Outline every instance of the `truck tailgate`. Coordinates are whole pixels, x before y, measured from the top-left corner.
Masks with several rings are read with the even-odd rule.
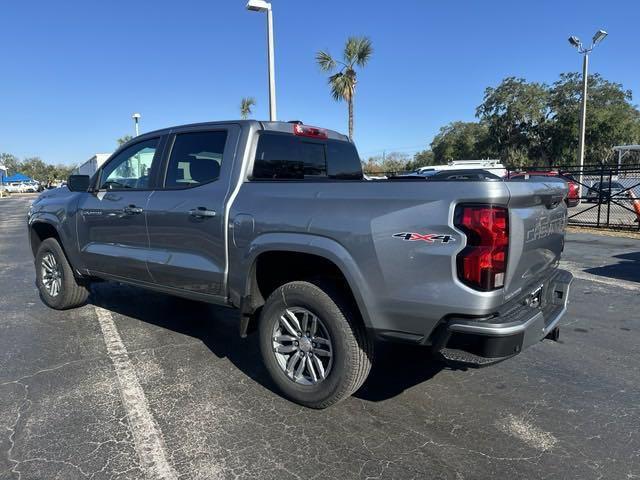
[[[565,181],[552,179],[543,181],[537,180],[513,180],[504,182],[511,193],[508,205],[510,214],[509,220],[510,242],[504,292],[506,300],[524,291],[529,287],[534,287],[551,269],[556,267],[564,246],[564,238],[567,219],[567,211],[564,199],[569,191]]]

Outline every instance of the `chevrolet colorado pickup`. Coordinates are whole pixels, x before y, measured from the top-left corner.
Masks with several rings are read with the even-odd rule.
[[[70,176],[67,187],[43,193],[28,212],[29,239],[35,259],[37,286],[45,304],[59,310],[85,304],[92,280],[111,280],[239,309],[238,327],[242,337],[257,328],[263,363],[284,396],[308,407],[324,408],[354,393],[365,380],[371,367],[374,339],[421,344],[451,361],[478,367],[511,357],[544,338],[557,336],[559,320],[565,313],[571,274],[557,268],[564,244],[566,183],[555,179],[505,180],[491,175],[455,174],[423,179],[397,177],[380,181],[366,181],[355,146],[342,134],[294,122],[229,121],[181,126],[140,135],[121,147],[93,176]]]

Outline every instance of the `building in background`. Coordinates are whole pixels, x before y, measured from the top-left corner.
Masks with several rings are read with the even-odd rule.
[[[92,176],[97,170],[111,155],[110,153],[99,153],[94,155],[88,160],[79,166],[74,173],[81,175],[87,175]]]
[[[8,174],[7,169],[4,165],[0,164],[0,184],[3,183],[4,183],[4,178],[6,178]]]

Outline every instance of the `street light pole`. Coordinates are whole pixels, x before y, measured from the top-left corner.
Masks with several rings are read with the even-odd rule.
[[[581,107],[580,128],[578,153],[580,169],[578,182],[580,187],[580,194],[581,192],[581,188],[584,159],[585,143],[586,121],[588,86],[588,74],[589,52],[587,52],[583,55],[582,92]]]
[[[276,121],[277,116],[276,109],[275,76],[274,46],[273,27],[273,16],[271,7],[270,3],[267,12],[267,24],[268,58],[269,91],[269,103],[270,121]]]
[[[576,36],[572,36],[568,38],[569,43],[577,49],[579,53],[583,55],[582,91],[579,143],[578,150],[578,159],[580,167],[578,177],[579,197],[582,197],[582,190],[584,163],[585,142],[586,122],[588,87],[588,77],[589,55],[596,45],[608,35],[606,31],[602,30],[598,30],[593,37],[590,48],[585,48]]]
[[[269,100],[269,113],[270,121],[276,121],[277,117],[276,106],[275,75],[274,45],[273,26],[273,17],[271,3],[261,0],[249,0],[246,6],[248,10],[253,11],[266,12],[267,16],[267,26],[268,70]]]
[[[139,136],[139,119],[141,118],[141,114],[139,113],[135,113],[132,115],[133,121],[134,119],[135,135],[136,137]]]

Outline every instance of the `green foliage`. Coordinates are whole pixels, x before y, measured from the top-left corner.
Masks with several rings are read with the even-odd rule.
[[[498,87],[486,89],[483,103],[476,109],[476,115],[488,129],[487,143],[484,152],[489,156],[497,157],[510,166],[577,164],[581,97],[581,75],[577,73],[564,73],[551,87],[511,77],[504,79]],[[612,146],[635,143],[640,142],[640,112],[631,102],[631,91],[623,89],[622,85],[608,81],[597,74],[589,76],[585,148],[585,164],[596,164],[609,161],[613,158]]]
[[[510,167],[568,165],[577,164],[582,79],[579,73],[565,73],[551,86],[513,77],[506,78],[496,87],[486,88],[482,103],[475,109],[479,122],[453,122],[442,127],[431,143],[429,149],[419,152],[412,158],[398,154],[390,154],[386,157],[373,157],[363,164],[368,173],[414,170],[422,166],[444,164],[452,160],[497,158]],[[588,78],[588,97],[585,164],[598,164],[602,162],[615,162],[617,158],[612,150],[615,145],[640,144],[640,111],[632,102],[631,91],[623,89],[622,85],[605,80],[597,73]],[[628,154],[625,162],[639,162],[640,155]],[[330,58],[324,58],[326,64],[331,66]]]
[[[379,155],[368,158],[366,162],[363,162],[363,171],[368,174],[380,174],[394,172],[403,172],[408,170],[407,166],[411,160],[410,156],[406,154],[397,152],[392,152],[383,156]]]
[[[121,146],[134,138],[130,135],[124,135],[124,136],[117,139],[118,146]]]
[[[640,111],[631,103],[632,95],[630,90],[624,90],[622,85],[605,80],[598,74],[588,76],[588,94],[585,151],[585,165],[611,161],[614,156],[611,146],[640,143]],[[548,127],[549,147],[549,154],[556,162],[573,163],[577,157],[582,82],[581,75],[574,73],[561,74],[559,79],[550,89],[550,105],[554,115]]]
[[[405,171],[414,171],[421,167],[431,165],[437,164],[435,158],[434,152],[431,150],[424,150],[419,152],[414,155],[413,159],[408,161],[405,167]]]
[[[0,165],[6,166],[8,175],[12,175],[18,172],[20,163],[18,158],[11,154],[5,153],[0,153]]]
[[[320,51],[316,53],[316,62],[322,71],[327,72],[332,72],[337,69],[336,73],[329,76],[328,81],[332,97],[335,101],[346,101],[348,105],[348,111],[349,137],[353,139],[353,107],[357,78],[356,66],[363,68],[371,58],[373,52],[372,43],[367,37],[349,37],[345,44],[342,60],[337,60],[326,51]]]
[[[3,164],[8,170],[8,175],[12,175],[16,173],[22,173],[36,180],[43,182],[57,180],[62,180],[67,178],[76,165],[64,165],[60,164],[56,165],[48,164],[38,157],[31,157],[20,160],[12,154],[2,153],[0,156],[0,164]]]
[[[549,90],[546,85],[537,83],[528,83],[523,78],[507,77],[496,88],[488,87],[485,91],[483,103],[476,109],[476,115],[488,129],[488,139],[487,150],[509,164],[520,166],[529,157],[545,160],[547,150],[545,145],[547,120],[550,114]]]
[[[486,124],[473,122],[453,122],[441,128],[439,132],[434,138],[431,144],[431,149],[433,153],[433,164],[440,165],[452,160],[485,158],[489,156],[488,143],[489,130]]]
[[[255,106],[256,102],[255,98],[251,97],[245,97],[241,99],[240,110],[240,114],[242,119],[247,119],[252,113],[252,107]]]

